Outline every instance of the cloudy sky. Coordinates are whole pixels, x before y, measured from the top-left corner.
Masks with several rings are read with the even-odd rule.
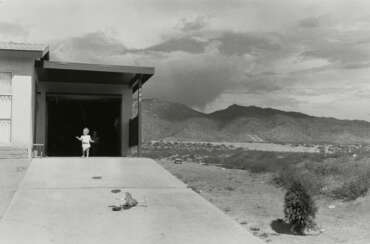
[[[252,105],[304,112],[309,114],[342,118],[370,120],[370,0],[361,0],[196,0],[0,0],[0,40],[7,41],[38,42],[50,44],[52,58],[58,60],[129,65],[147,65],[156,67],[156,74],[144,89],[145,97],[155,97],[184,103],[197,109],[209,112],[233,104]]]

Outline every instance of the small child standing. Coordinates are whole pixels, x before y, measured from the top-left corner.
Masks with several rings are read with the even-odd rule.
[[[94,140],[92,140],[89,134],[89,130],[88,128],[84,128],[83,131],[83,135],[79,136],[81,137],[76,136],[76,139],[80,140],[82,143],[82,157],[89,157],[89,152],[91,145],[90,143],[94,143]]]

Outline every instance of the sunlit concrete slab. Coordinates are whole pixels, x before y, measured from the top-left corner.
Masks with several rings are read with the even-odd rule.
[[[23,188],[72,188],[95,187],[115,187],[138,188],[157,188],[186,187],[186,185],[177,179],[151,159],[141,158],[98,157],[94,158],[80,158],[72,157],[66,158],[57,157],[51,158],[37,159],[33,160],[30,168],[26,175],[22,185]]]
[[[30,160],[26,159],[0,159],[0,220],[6,211],[17,189],[19,184],[23,177],[29,164]]]
[[[95,244],[107,243],[114,244],[118,243],[139,244],[173,244],[182,243],[186,244],[223,243],[239,244],[252,243],[263,243],[218,209],[191,190],[150,159],[106,159],[107,169],[103,169],[97,162],[106,163],[100,159],[52,159],[36,160],[32,163],[20,188],[16,193],[4,217],[0,222],[0,243],[15,244],[37,243],[42,244],[82,243]],[[113,212],[109,206],[120,204],[125,191],[129,191],[139,202],[139,206],[128,210]],[[141,170],[140,179],[130,180],[129,172],[138,175],[134,170]],[[93,175],[102,175],[101,184],[97,183],[88,179]],[[86,168],[87,162],[91,168],[80,175],[83,180],[79,180],[78,171]],[[42,181],[36,181],[38,170],[46,170],[40,174]],[[59,164],[63,160],[72,167],[64,167]],[[111,193],[113,189],[120,189],[120,193]],[[51,177],[67,177],[55,180]],[[70,161],[81,166],[71,165]],[[116,170],[122,173],[117,175]],[[49,181],[55,181],[52,185]]]

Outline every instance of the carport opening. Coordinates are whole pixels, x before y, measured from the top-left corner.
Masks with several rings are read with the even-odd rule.
[[[77,95],[47,95],[47,156],[81,156],[81,142],[76,139],[75,136],[80,136],[84,127],[90,128],[90,134],[97,142],[91,144],[90,156],[120,156],[121,132],[120,134],[121,101],[121,97],[109,96]],[[96,137],[93,136],[96,131]]]

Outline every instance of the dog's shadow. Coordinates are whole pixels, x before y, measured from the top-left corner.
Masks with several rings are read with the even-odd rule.
[[[281,218],[273,220],[270,224],[271,228],[277,233],[281,234],[294,235],[298,235],[298,234],[292,231],[291,228],[292,226],[288,223],[287,223],[282,219],[279,219]]]

